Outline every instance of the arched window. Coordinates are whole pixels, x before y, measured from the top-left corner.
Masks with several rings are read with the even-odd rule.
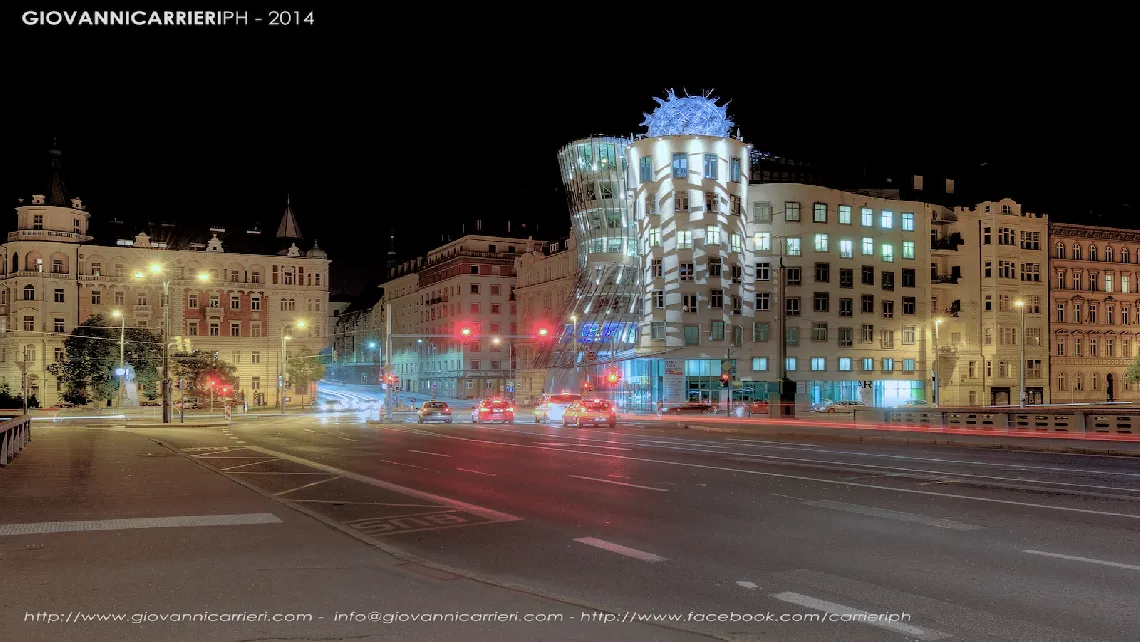
[[[1121,258],[1120,262],[1127,264],[1129,261],[1129,252],[1126,247],[1121,249]]]
[[[1104,261],[1107,262],[1113,262],[1113,250],[1111,246],[1106,246],[1105,250],[1105,254]]]
[[[1093,261],[1097,261],[1098,259],[1096,246],[1090,243],[1089,250],[1089,256],[1088,260]]]
[[[1056,248],[1056,258],[1061,259],[1065,259],[1065,247],[1064,242],[1058,241]]]
[[[1081,249],[1079,243],[1074,243],[1072,247],[1073,259],[1076,260],[1081,260]]]
[[[23,287],[23,299],[27,301],[35,301],[35,287],[30,284]]]
[[[14,252],[12,256],[12,264],[11,273],[15,273],[19,271],[19,254]]]
[[[1057,376],[1057,386],[1059,390],[1065,390],[1065,375],[1063,372],[1059,372]]]

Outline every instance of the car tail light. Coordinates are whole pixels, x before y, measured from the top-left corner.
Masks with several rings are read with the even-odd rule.
[[[451,412],[450,408],[446,408],[442,410],[444,414],[450,414]]]

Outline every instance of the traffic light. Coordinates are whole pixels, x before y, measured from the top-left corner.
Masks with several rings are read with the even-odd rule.
[[[612,367],[607,370],[606,377],[606,382],[611,385],[619,384],[622,378],[622,374],[620,369],[616,367]]]
[[[460,329],[459,334],[464,338],[470,338],[473,334],[473,330],[469,327],[464,327]]]
[[[730,384],[731,379],[731,375],[726,372],[720,376],[721,388],[728,388]]]
[[[536,334],[539,339],[544,339],[550,337],[550,329],[545,326],[541,326],[537,329]]]

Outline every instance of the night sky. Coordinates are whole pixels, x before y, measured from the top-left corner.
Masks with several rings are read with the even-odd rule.
[[[956,178],[962,190],[975,188],[990,198],[1011,197],[1056,220],[1137,227],[1134,194],[1137,174],[1135,112],[1123,84],[1103,84],[1105,70],[1064,72],[1029,60],[914,60],[884,51],[880,60],[829,60],[827,65],[790,64],[786,52],[741,57],[739,72],[717,75],[701,64],[666,66],[640,80],[626,64],[619,73],[603,72],[603,60],[621,61],[621,46],[588,65],[569,64],[576,47],[536,35],[512,39],[436,34],[412,44],[388,39],[389,32],[363,28],[350,16],[328,16],[311,29],[81,29],[20,27],[11,42],[23,53],[9,82],[9,105],[17,111],[6,127],[4,193],[11,203],[36,191],[46,177],[48,146],[58,136],[69,192],[84,199],[94,218],[240,224],[276,230],[288,192],[306,239],[318,238],[332,260],[333,293],[355,293],[380,280],[388,228],[395,228],[401,258],[411,258],[438,244],[442,229],[480,218],[537,223],[540,235],[557,238],[569,228],[554,154],[576,136],[639,133],[643,114],[668,87],[695,93],[708,88],[731,102],[729,113],[755,148],[803,160],[894,167],[902,181],[911,173]]]

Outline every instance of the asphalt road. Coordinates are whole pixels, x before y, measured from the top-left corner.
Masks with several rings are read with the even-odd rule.
[[[530,425],[416,425],[411,417],[390,425],[366,425],[356,413],[238,421],[229,428],[163,428],[148,433],[230,476],[297,503],[355,531],[422,557],[498,581],[654,617],[677,617],[685,626],[755,639],[812,639],[1119,640],[1140,638],[1140,463],[1134,458],[921,446],[747,439],[666,429],[654,424],[623,423],[616,431]],[[896,615],[901,622],[809,621],[814,617],[857,620],[863,613]],[[733,614],[803,620],[754,622],[732,621]]]

